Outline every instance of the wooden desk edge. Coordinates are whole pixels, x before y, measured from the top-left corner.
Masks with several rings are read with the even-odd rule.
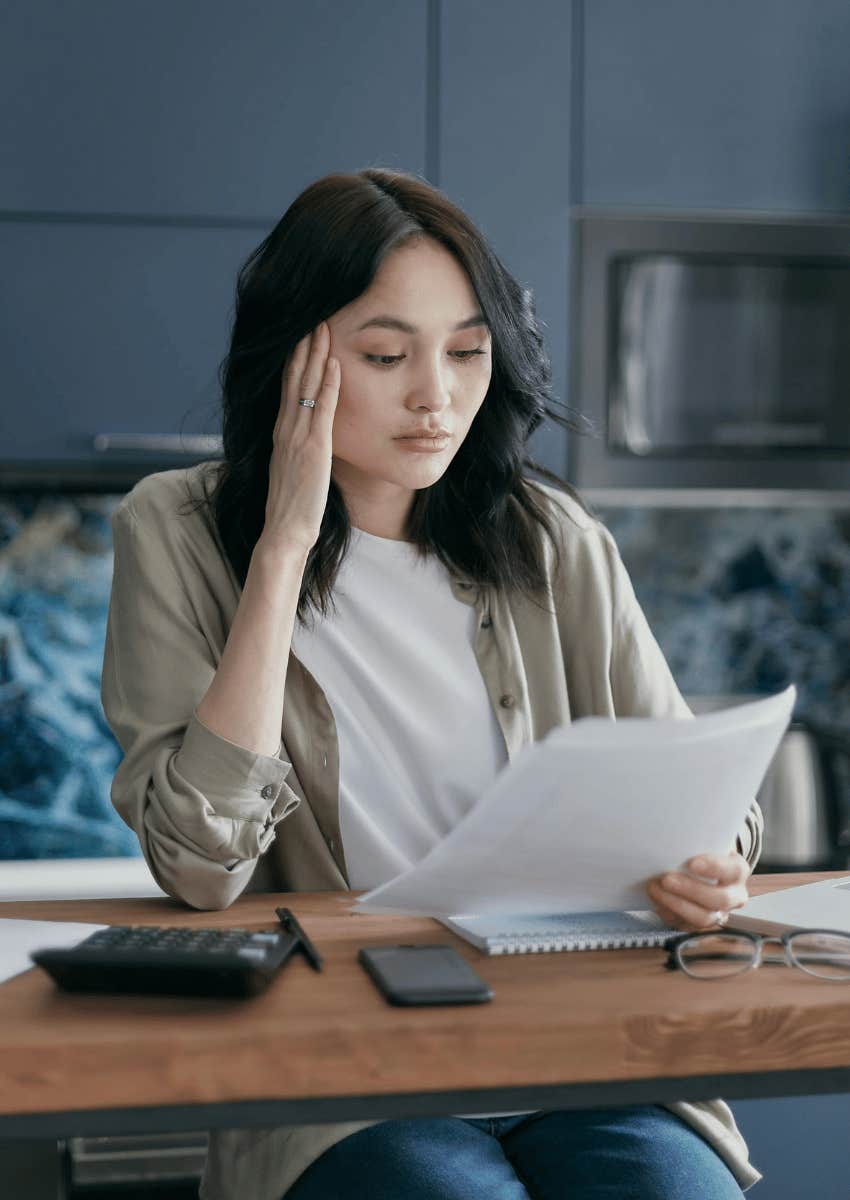
[[[673,1077],[517,1088],[317,1098],[119,1108],[0,1115],[0,1139],[90,1137],[194,1131],[393,1118],[437,1116],[460,1112],[531,1110],[541,1108],[578,1109],[609,1106],[723,1098],[727,1100],[844,1093],[850,1092],[850,1067],[777,1071],[758,1074],[725,1074],[688,1077],[685,1089],[681,1078]]]

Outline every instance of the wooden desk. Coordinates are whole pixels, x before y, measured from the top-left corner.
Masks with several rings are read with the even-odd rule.
[[[247,1000],[64,994],[36,967],[0,986],[0,1138],[57,1138],[467,1112],[708,1098],[850,1091],[850,987],[820,981],[792,969],[762,969],[721,982],[699,982],[665,969],[661,949],[488,957],[428,919],[348,914],[354,892],[246,895],[224,912],[196,912],[165,899],[4,903],[0,916],[97,922],[273,928],[275,904],[290,904],[326,960],[320,975],[298,955],[264,994]],[[404,1009],[387,1005],[355,959],[358,946],[400,942],[451,941],[493,987],[495,999],[487,1005]],[[753,893],[828,876],[754,876]]]

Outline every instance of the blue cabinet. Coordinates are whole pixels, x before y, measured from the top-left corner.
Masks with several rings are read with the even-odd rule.
[[[572,68],[575,46],[571,4],[560,0],[535,0],[533,6],[487,3],[483,0],[451,0],[441,6],[436,126],[440,186],[470,214],[519,283],[532,290],[548,353],[552,357],[553,393],[565,401],[568,389],[570,142],[574,78]],[[528,451],[536,461],[563,476],[566,462],[566,432],[547,421],[532,438]]]
[[[8,486],[52,475],[60,487],[74,471],[118,488],[123,478],[93,446],[96,434],[201,434],[217,430],[218,364],[226,351],[237,269],[307,183],[333,170],[348,171],[374,163],[424,172],[426,125],[427,2],[417,0],[401,5],[365,0],[355,6],[279,3],[121,4],[98,0],[79,6],[44,0],[34,7],[8,10],[0,50],[0,183],[4,207],[0,214],[0,302],[3,318],[4,397],[0,411],[0,473]],[[139,474],[181,461],[154,453]]]
[[[715,0],[710,4],[689,0],[588,0],[584,4],[582,199],[588,205],[759,209],[793,211],[847,211],[850,206],[850,10],[847,0]]]
[[[308,182],[329,171],[394,160],[420,170],[424,146],[426,0],[387,5],[383,0],[362,0],[357,4],[305,4],[292,0],[205,0],[201,3],[137,2],[40,0],[36,5],[5,5],[0,56],[0,189],[4,209],[31,212],[135,215],[141,220],[209,217],[274,221]]]
[[[0,221],[0,258],[5,264],[3,338],[8,339],[4,388],[7,398],[0,413],[0,453],[6,462],[91,463],[105,467],[116,458],[95,452],[94,437],[103,433],[128,435],[215,432],[218,395],[215,371],[225,351],[234,281],[238,265],[264,234],[255,227],[230,228],[139,223],[45,223]]]

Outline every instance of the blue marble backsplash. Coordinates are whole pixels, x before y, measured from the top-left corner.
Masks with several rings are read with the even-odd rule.
[[[110,516],[120,495],[0,495],[0,860],[140,855],[137,839],[110,806],[110,784],[121,755],[100,706],[100,676],[112,567]],[[797,715],[850,728],[850,514],[821,510],[598,509],[617,541],[637,594],[683,693],[690,695],[770,693],[794,681],[799,691]]]
[[[0,859],[111,857],[141,854],[136,836],[119,818],[110,801],[110,782],[122,754],[105,720],[100,703],[100,675],[112,569],[111,514],[120,496],[37,495],[0,495]]]
[[[850,729],[850,511],[813,508],[790,509],[732,508],[699,509],[645,508],[596,509],[617,542],[645,613],[684,695],[769,694],[793,682],[799,692],[795,715],[822,724]]]

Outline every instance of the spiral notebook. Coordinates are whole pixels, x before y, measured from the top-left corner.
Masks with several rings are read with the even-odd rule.
[[[621,911],[534,915],[490,915],[436,918],[446,927],[489,955],[534,953],[662,946],[680,932],[665,925],[652,910]]]

